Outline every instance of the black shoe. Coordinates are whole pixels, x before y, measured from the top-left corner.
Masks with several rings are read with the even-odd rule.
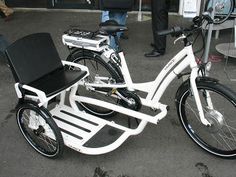
[[[158,57],[165,54],[165,52],[163,51],[159,51],[155,49],[154,48],[151,52],[147,53],[144,54],[145,57]]]
[[[155,44],[154,43],[150,43],[150,45],[151,47],[156,48]]]

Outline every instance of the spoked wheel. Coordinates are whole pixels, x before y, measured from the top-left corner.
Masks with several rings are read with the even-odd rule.
[[[197,82],[197,86],[204,112],[205,118],[210,122],[211,126],[209,127],[202,124],[199,117],[198,112],[194,98],[188,83],[186,82],[180,87],[177,93],[176,102],[178,114],[182,125],[185,130],[192,140],[196,143],[202,148],[210,153],[220,157],[231,158],[236,157],[236,117],[235,119],[236,111],[236,94],[232,91],[220,84],[216,82],[207,82],[201,81]]]
[[[62,155],[64,145],[62,136],[56,124],[53,120],[50,115],[44,108],[40,108],[31,103],[27,103],[20,106],[18,110],[16,115],[17,119],[17,123],[20,129],[20,130],[24,137],[31,146],[38,152],[42,155],[51,158],[56,158]]]
[[[234,0],[215,0],[216,4],[214,6],[213,4],[213,0],[208,0],[206,3],[206,8],[205,10],[209,9],[211,7],[215,7],[215,13],[214,20],[214,24],[220,24],[226,21],[230,16],[234,9],[234,4],[235,6]]]
[[[85,78],[86,83],[95,83],[100,84],[115,83],[117,82],[119,77],[115,70],[108,64],[97,54],[90,51],[85,51],[77,50],[71,54],[67,59],[69,61],[87,66],[89,70],[90,74],[87,78]],[[93,98],[108,102],[110,103],[117,104],[119,103],[119,98],[112,96],[112,88],[102,88],[87,86],[79,86],[77,93],[79,95]],[[118,112],[116,112],[112,110],[93,105],[85,103],[79,102],[81,103],[77,103],[82,106],[86,111],[94,115],[101,117],[108,117],[113,116]],[[73,67],[69,69],[74,69]]]

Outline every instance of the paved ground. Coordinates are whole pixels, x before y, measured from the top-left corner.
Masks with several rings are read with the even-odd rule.
[[[131,177],[235,177],[236,161],[220,159],[208,154],[195,145],[187,136],[179,124],[174,104],[174,98],[176,90],[182,81],[179,80],[175,81],[170,86],[163,97],[162,102],[170,105],[171,109],[167,117],[157,125],[149,125],[142,134],[132,137],[119,148],[112,152],[104,155],[94,156],[84,155],[67,148],[62,158],[54,160],[46,159],[35,152],[25,142],[16,125],[15,116],[11,111],[14,107],[16,102],[16,96],[13,87],[14,82],[11,73],[0,58],[0,166],[0,177],[43,177],[47,176],[54,177],[90,177],[94,176],[95,167],[99,167],[112,177],[124,175]],[[99,13],[59,12],[16,12],[13,20],[8,22],[0,21],[0,32],[11,42],[30,33],[41,32],[50,32],[52,35],[62,59],[68,55],[68,51],[61,41],[61,36],[66,29],[71,25],[76,25],[81,28],[93,30],[97,28],[99,21]],[[134,81],[144,81],[153,80],[157,74],[164,65],[182,46],[181,44],[173,45],[173,39],[168,37],[167,53],[162,57],[154,59],[147,59],[143,57],[143,53],[151,49],[149,45],[152,39],[151,26],[151,21],[139,22],[136,21],[137,16],[133,14],[128,17],[129,36],[129,40],[121,41],[127,57],[127,61]],[[228,80],[223,70],[224,68],[225,60],[213,64],[211,75],[219,79],[224,83],[236,90],[236,84]],[[225,30],[218,41],[213,39],[211,51],[213,54],[217,54],[213,47],[218,43],[231,40],[231,30]],[[185,25],[190,22],[175,16],[170,16],[170,26],[177,25]],[[231,77],[236,76],[235,69],[236,62],[232,59],[227,70]]]

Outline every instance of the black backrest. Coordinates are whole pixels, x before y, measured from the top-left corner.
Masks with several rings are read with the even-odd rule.
[[[16,82],[27,84],[40,78],[50,73],[58,68],[63,67],[62,63],[60,59],[57,51],[50,34],[48,33],[35,33],[37,34],[32,34],[24,37],[16,41],[12,44],[6,49],[6,54],[14,76]]]

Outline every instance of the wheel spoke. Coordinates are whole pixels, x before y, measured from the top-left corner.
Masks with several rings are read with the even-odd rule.
[[[235,101],[236,96],[234,92],[230,92],[227,88],[227,91],[218,83],[213,84],[204,82],[202,85],[197,82],[197,87],[200,94],[199,94],[205,117],[212,125],[211,127],[207,127],[202,124],[199,115],[196,103],[193,96],[191,94],[189,88],[185,87],[181,94],[183,94],[176,100],[181,103],[177,103],[179,113],[183,126],[193,140],[204,149],[209,152],[215,155],[225,157],[232,157],[236,156],[236,120],[233,115],[236,115],[236,99]],[[208,98],[208,92],[210,95],[210,101]]]
[[[24,120],[25,120],[28,125],[29,123],[29,118],[30,118],[28,114],[24,112],[24,113],[22,114],[26,116],[22,116]],[[27,116],[28,119],[26,119]]]
[[[216,135],[211,134],[212,137],[223,147],[225,147],[225,145],[220,142],[215,136]]]
[[[85,85],[80,85],[77,94],[83,96],[90,97],[104,101],[114,104],[118,104],[119,100],[117,97],[110,96],[108,93],[111,89],[105,90],[100,90],[105,94],[99,93],[98,94],[99,90],[97,92],[94,87],[89,85],[89,84],[94,83],[98,84],[96,81],[98,81],[94,78],[97,76],[103,78],[110,78],[114,80],[114,82],[116,82],[118,77],[117,74],[111,67],[108,63],[104,62],[102,58],[99,57],[99,55],[87,51],[83,53],[79,50],[78,51],[73,53],[73,57],[67,59],[70,61],[87,66],[89,70],[90,74],[85,80],[86,81]],[[79,105],[83,107],[86,111],[92,114],[103,118],[104,117],[110,117],[116,114],[115,111],[95,105],[84,103],[78,102]],[[107,80],[99,80],[99,84],[107,83],[108,83]]]
[[[230,129],[230,128],[236,130],[232,127],[228,126],[228,123],[227,125],[226,121],[224,121],[225,123],[225,125],[230,133],[234,140],[235,142],[236,140],[236,139],[234,135]]]
[[[49,114],[42,109],[35,107],[30,104],[25,104],[25,105],[18,109],[17,116],[17,122],[24,137],[30,145],[42,155],[50,158],[61,156],[63,144],[62,137],[55,123],[51,118]],[[28,125],[32,123],[32,127]]]
[[[230,145],[229,145],[225,139],[225,137],[220,134],[219,133],[219,137],[223,138],[222,139],[229,148],[231,151],[232,149]]]
[[[49,149],[49,150],[54,151],[55,151],[56,147],[55,146],[50,139],[50,138],[44,135],[40,134],[39,139],[41,139],[44,143],[45,141],[45,143]]]

